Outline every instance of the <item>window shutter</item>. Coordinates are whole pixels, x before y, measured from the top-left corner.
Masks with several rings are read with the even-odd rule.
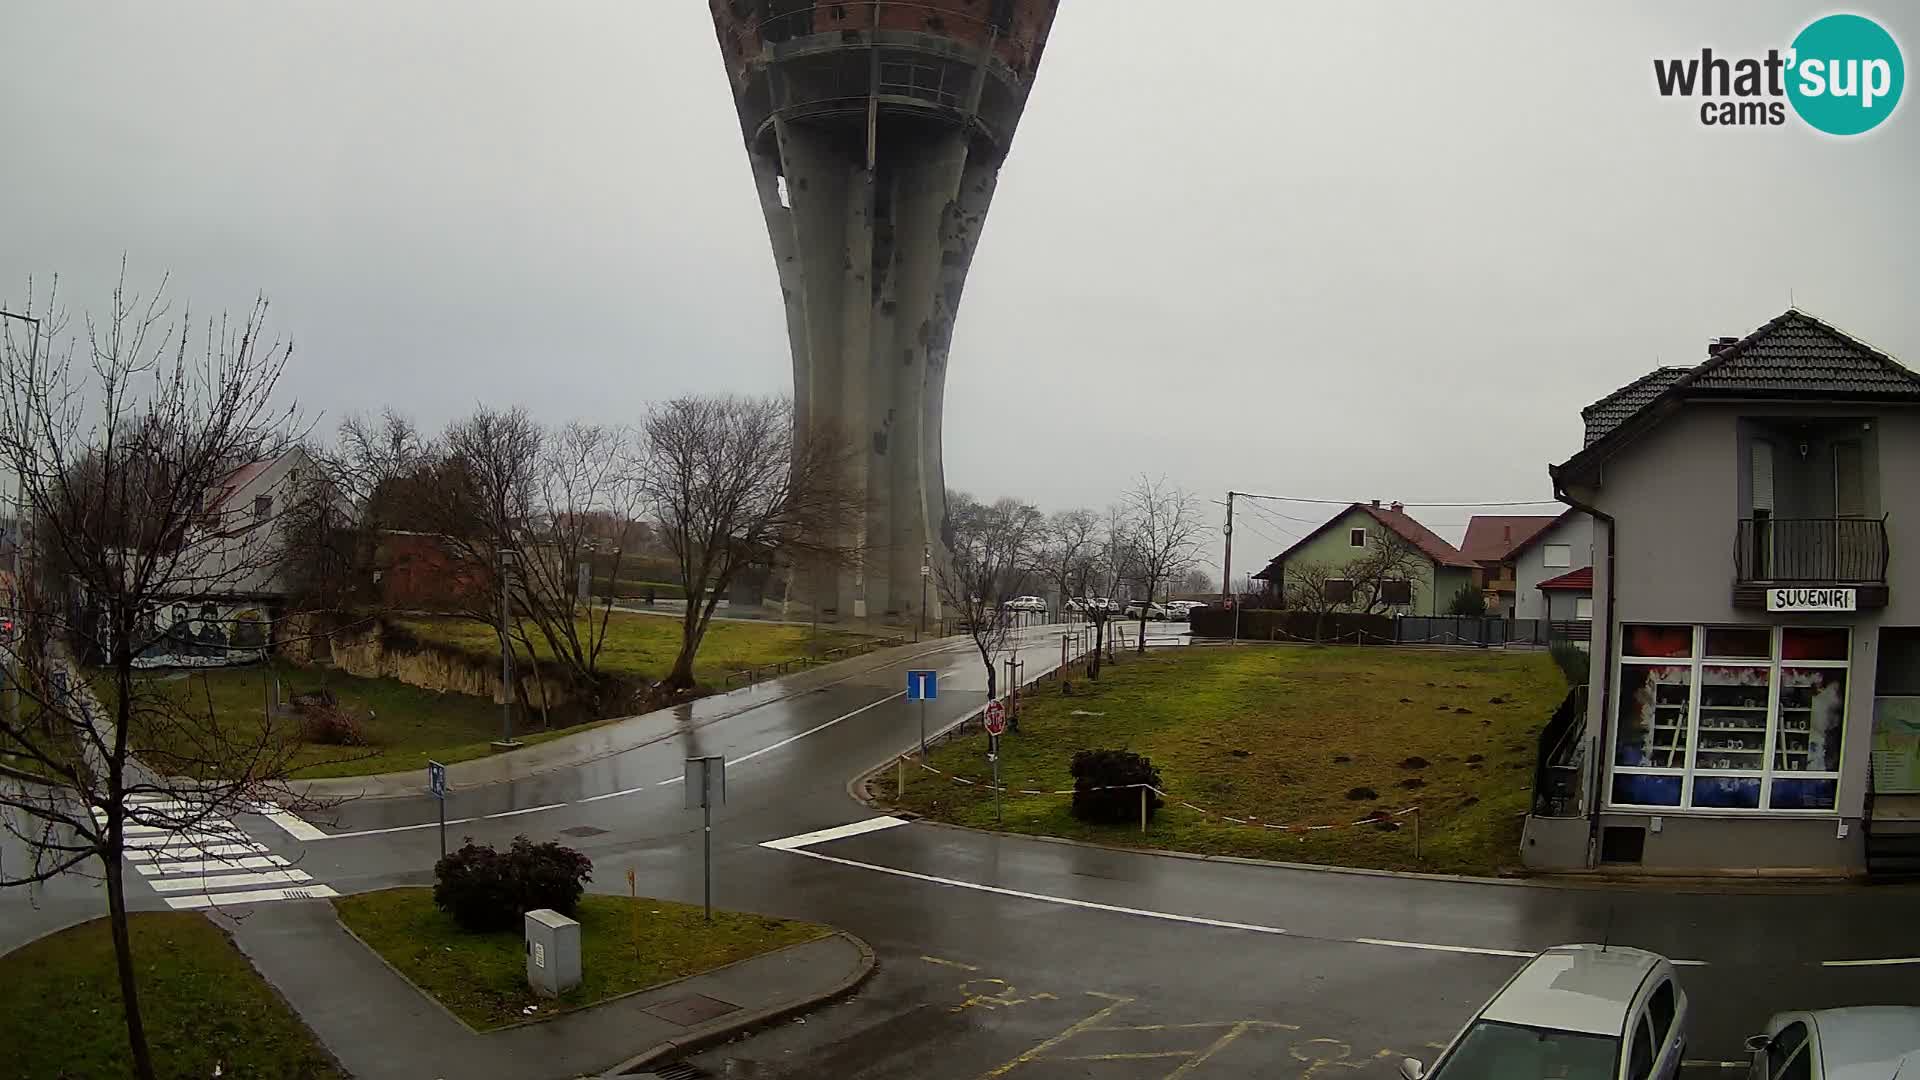
[[[1751,444],[1751,501],[1754,512],[1764,511],[1770,516],[1774,509],[1774,467],[1772,443],[1764,440],[1754,440]]]

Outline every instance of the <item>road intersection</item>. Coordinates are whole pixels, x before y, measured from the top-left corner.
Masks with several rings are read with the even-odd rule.
[[[847,781],[917,743],[919,706],[903,700],[907,669],[937,669],[941,696],[928,705],[934,729],[961,721],[984,703],[985,675],[969,642],[947,642],[896,649],[453,770],[447,808],[449,840],[560,839],[594,858],[596,888],[613,892],[634,868],[644,892],[688,901],[701,895],[699,814],[685,811],[678,784],[684,758],[719,753],[729,758],[729,802],[715,813],[715,903],[837,924],[875,946],[881,971],[857,996],[810,1018],[704,1054],[695,1063],[719,1075],[888,1077],[1233,1076],[1250,1074],[1388,1076],[1399,1056],[1427,1056],[1531,952],[1559,942],[1603,940],[1653,949],[1679,960],[1696,1009],[1691,1058],[1736,1061],[1742,1039],[1777,1009],[1920,1000],[1920,924],[1910,917],[1916,894],[1898,889],[1703,891],[1571,887],[1322,870],[1161,855],[970,831],[888,817],[852,799]],[[319,814],[239,814],[243,865],[229,874],[179,860],[174,875],[138,873],[149,884],[203,875],[206,889],[129,890],[133,906],[237,906],[230,894],[319,887],[343,893],[428,881],[439,843],[425,777],[364,783],[382,797],[349,799]],[[38,915],[16,919],[18,902],[0,896],[0,947],[99,912],[96,894],[67,884],[47,891]],[[1059,660],[1059,633],[1036,629],[1020,642],[1029,676]],[[320,796],[355,795],[353,780],[316,784]],[[219,881],[235,874],[283,875],[275,880]]]

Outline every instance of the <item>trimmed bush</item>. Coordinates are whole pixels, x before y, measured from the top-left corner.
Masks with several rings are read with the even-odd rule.
[[[1589,651],[1567,639],[1555,639],[1550,643],[1549,650],[1551,657],[1561,669],[1570,687],[1581,687],[1589,684],[1591,659]]]
[[[1161,777],[1148,758],[1124,749],[1078,750],[1072,759],[1070,769],[1074,782],[1071,810],[1072,816],[1084,821],[1106,824],[1138,823],[1140,814],[1140,789],[1129,785],[1148,784],[1156,788],[1161,786]],[[1149,819],[1164,804],[1157,792],[1149,791],[1147,797]]]
[[[1461,587],[1450,600],[1446,614],[1457,616],[1482,617],[1487,614],[1484,592],[1470,584]]]
[[[335,705],[327,704],[297,707],[302,738],[308,743],[349,747],[366,746],[368,741],[358,719],[353,714]]]
[[[487,845],[468,844],[442,858],[435,866],[434,903],[467,932],[519,930],[525,912],[546,907],[570,916],[576,911],[586,881],[591,879],[591,861],[581,853],[553,842],[535,844],[520,835],[504,854]]]

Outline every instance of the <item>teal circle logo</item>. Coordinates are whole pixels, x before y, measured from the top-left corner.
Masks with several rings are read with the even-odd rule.
[[[1897,107],[1904,85],[1904,66],[1900,49],[1891,35],[1875,21],[1855,14],[1837,14],[1821,18],[1805,27],[1792,42],[1792,58],[1787,90],[1790,103],[1802,119],[1817,130],[1834,135],[1856,135],[1871,130],[1884,121]]]

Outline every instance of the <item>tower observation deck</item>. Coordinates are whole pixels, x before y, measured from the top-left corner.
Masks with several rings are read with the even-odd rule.
[[[922,560],[945,558],[946,505],[942,455],[942,408],[950,342],[961,293],[1003,162],[1032,86],[1059,0],[709,0],[777,265],[791,345],[797,425],[831,424],[855,441],[854,484],[865,493],[865,510],[852,541],[864,554],[850,565],[803,567],[800,590],[827,617],[914,616],[920,612]]]

